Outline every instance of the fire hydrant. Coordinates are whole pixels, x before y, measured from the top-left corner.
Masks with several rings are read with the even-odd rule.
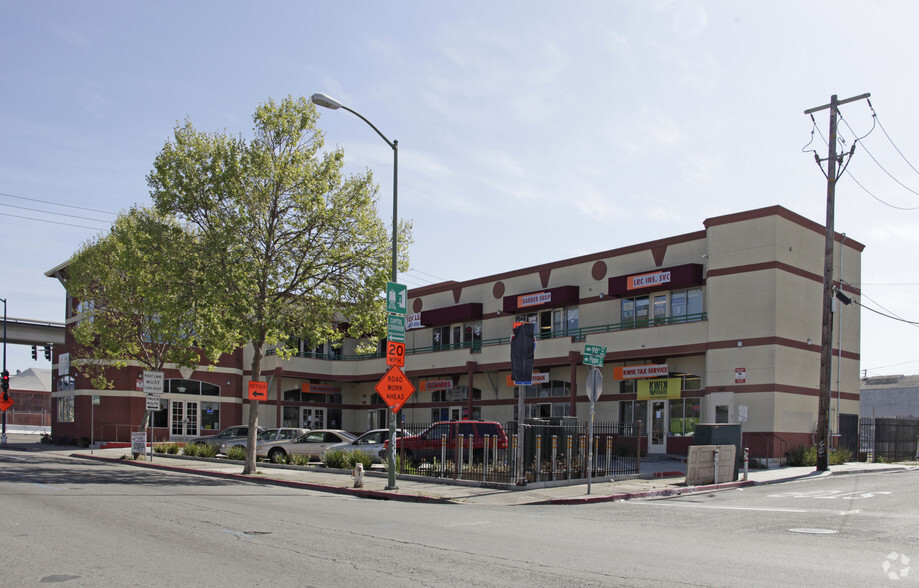
[[[354,480],[353,488],[363,488],[364,474],[363,464],[357,463],[352,473],[352,476]]]

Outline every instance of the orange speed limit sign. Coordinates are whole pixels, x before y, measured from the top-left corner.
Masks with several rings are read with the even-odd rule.
[[[398,342],[388,341],[386,348],[386,365],[393,366],[404,367],[405,363],[405,344]]]

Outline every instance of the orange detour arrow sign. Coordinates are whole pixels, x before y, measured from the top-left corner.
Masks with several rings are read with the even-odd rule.
[[[392,366],[381,379],[375,387],[375,389],[384,401],[394,413],[399,411],[402,406],[415,390],[414,387],[398,366]]]
[[[3,399],[2,395],[0,395],[0,412],[4,412],[12,406],[14,402],[11,396],[7,399]]]
[[[248,399],[253,400],[267,400],[267,389],[268,387],[267,382],[253,381],[248,382]]]

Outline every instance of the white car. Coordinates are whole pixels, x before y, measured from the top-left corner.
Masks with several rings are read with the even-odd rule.
[[[317,429],[309,432],[295,439],[270,441],[258,441],[256,447],[256,457],[261,458],[266,458],[271,461],[275,461],[288,455],[306,455],[310,461],[319,461],[322,453],[327,447],[344,442],[350,442],[354,440],[355,436],[343,430]]]
[[[309,429],[303,428],[282,427],[280,428],[272,428],[259,432],[257,436],[257,441],[266,441],[289,440],[295,439],[309,432]],[[219,453],[226,454],[229,449],[237,446],[246,449],[248,438],[242,438],[224,442],[219,445]]]
[[[383,459],[379,455],[384,446],[384,442],[389,439],[389,429],[374,429],[363,434],[350,442],[346,442],[333,445],[327,448],[324,453],[333,450],[342,450],[346,451],[359,450],[371,456],[374,463],[383,463]],[[396,430],[396,438],[402,438],[402,430]]]

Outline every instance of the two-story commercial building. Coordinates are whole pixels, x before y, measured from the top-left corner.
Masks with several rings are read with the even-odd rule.
[[[524,390],[526,417],[587,417],[589,406],[583,357],[586,344],[605,347],[602,393],[596,405],[597,421],[643,421],[648,452],[687,453],[697,422],[743,422],[744,443],[759,457],[778,457],[793,446],[812,443],[817,421],[825,227],[781,207],[776,206],[706,219],[699,231],[460,282],[447,282],[409,290],[405,372],[417,389],[403,407],[402,417],[407,423],[468,418],[504,421],[516,419],[518,387],[511,383],[509,343],[514,322],[535,322],[537,337],[534,384]],[[361,431],[386,425],[388,410],[373,389],[387,369],[382,355],[355,355],[353,340],[336,349],[328,345],[308,349],[294,337],[297,356],[286,360],[267,350],[262,369],[269,382],[268,400],[259,403],[259,422],[264,426],[330,427]],[[160,410],[154,413],[155,438],[183,439],[245,421],[250,403],[244,399],[252,351],[245,347],[210,368],[168,370]],[[140,367],[120,369],[114,390],[96,391],[70,374],[67,345],[56,347],[55,433],[89,438],[91,397],[97,395],[94,439],[123,439],[140,424],[145,410]],[[860,319],[857,310],[834,313],[835,334],[843,321],[841,345],[834,344],[834,371],[841,381],[831,410],[858,415]],[[835,278],[850,295],[858,292],[862,243],[836,235]],[[46,274],[64,280],[66,263]],[[80,318],[68,302],[68,323]]]

